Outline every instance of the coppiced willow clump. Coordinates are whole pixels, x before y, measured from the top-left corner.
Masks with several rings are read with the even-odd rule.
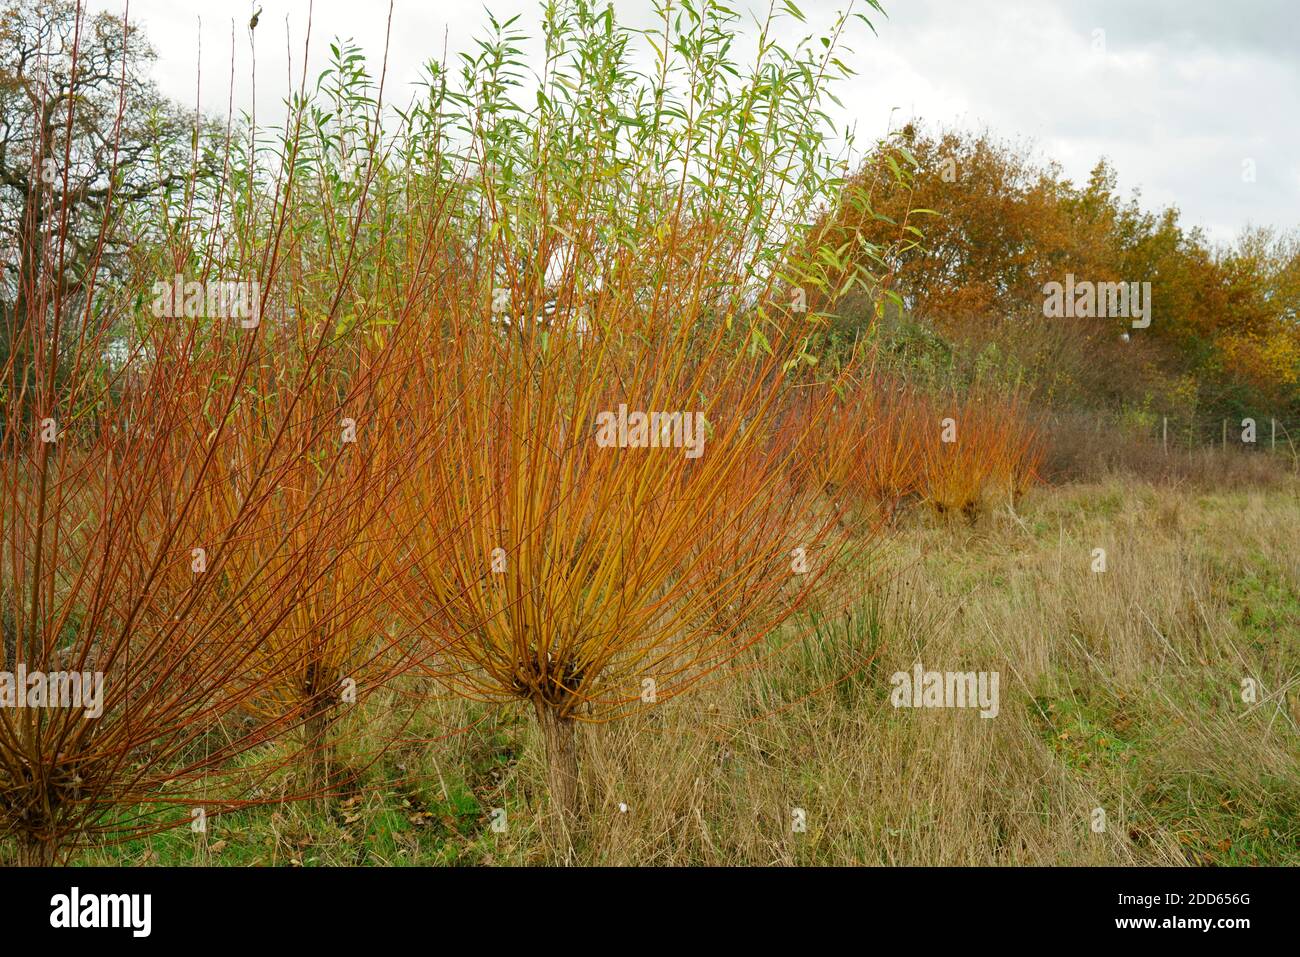
[[[939,514],[966,516],[970,520],[992,505],[1014,505],[1038,481],[1044,443],[1027,401],[1019,394],[976,384],[966,390],[932,393],[876,369],[848,394],[844,409],[849,435],[837,437],[839,444],[851,443],[853,452],[838,459],[846,463],[836,484],[846,501],[873,506],[886,522],[892,523],[906,503],[925,502]]]
[[[580,2],[546,5],[541,38],[545,53],[536,88],[524,87],[523,37],[511,23],[497,24],[457,79],[434,68],[427,98],[413,113],[428,170],[425,225],[442,279],[428,304],[427,321],[434,329],[417,407],[443,424],[443,441],[406,490],[401,519],[416,529],[414,546],[393,560],[405,619],[429,640],[428,667],[458,693],[477,700],[526,702],[534,710],[545,746],[552,802],[570,822],[580,809],[575,722],[604,722],[664,702],[721,670],[777,630],[831,584],[850,531],[820,482],[791,479],[836,410],[836,389],[803,390],[845,378],[815,350],[826,317],[804,311],[791,286],[823,282],[827,263],[798,227],[838,187],[840,167],[828,153],[824,106],[831,80],[848,72],[837,56],[850,17],[837,19],[828,35],[786,50],[775,39],[799,15],[789,5],[762,24],[753,63],[743,68],[734,47],[735,15],[720,4],[656,5],[661,25],[642,36],[617,24],[612,9]],[[634,47],[650,57],[644,75],[632,68]],[[782,432],[797,405],[801,428]]]
[[[922,487],[926,499],[939,514],[960,514],[970,519],[996,502],[1013,506],[1037,480],[1044,449],[1037,428],[1030,416],[1024,399],[1016,393],[1007,394],[985,387],[973,387],[964,395],[949,395],[927,401],[929,425],[922,433]]]
[[[262,414],[283,398],[270,381],[235,427],[253,456],[259,448],[272,447],[278,481],[256,513],[255,525],[234,549],[223,571],[232,591],[240,594],[230,644],[218,652],[226,655],[243,643],[248,656],[246,668],[234,677],[236,689],[248,688],[246,712],[266,722],[299,727],[304,793],[319,797],[335,785],[335,722],[411,663],[397,644],[385,612],[386,582],[379,574],[387,556],[402,544],[403,536],[386,515],[423,439],[403,427],[404,418],[394,404],[407,376],[394,361],[402,348],[388,332],[375,349],[364,346],[346,364],[359,360],[359,367],[340,377],[345,362],[339,356],[296,399],[286,422]],[[233,515],[243,492],[241,475],[209,503],[213,509]],[[268,633],[256,624],[281,595],[288,603]],[[277,444],[267,430],[283,430],[286,438]]]
[[[110,190],[98,228],[101,248],[109,228],[130,230],[131,250],[113,274],[100,270],[98,251],[73,284],[63,275],[75,171],[32,179],[28,199],[43,265],[5,319],[8,350],[0,370],[0,618],[4,628],[0,672],[0,836],[15,838],[24,863],[60,862],[86,843],[149,833],[272,796],[265,782],[297,754],[288,731],[308,725],[307,752],[322,750],[334,677],[349,670],[363,690],[380,678],[365,663],[384,649],[356,637],[382,544],[371,525],[420,441],[394,410],[404,374],[396,318],[374,301],[387,264],[406,251],[375,225],[368,203],[396,192],[373,161],[339,174],[322,156],[339,142],[299,92],[275,149],[242,150],[237,132],[224,141],[195,137],[196,167],[140,205],[119,209]],[[292,679],[311,683],[296,707],[266,707]],[[78,103],[58,102],[71,128]],[[345,612],[337,598],[357,581]],[[345,441],[346,419],[354,422],[356,442]]]
[[[220,799],[208,790],[208,772],[272,737],[276,728],[263,723],[221,734],[224,719],[235,718],[248,691],[237,690],[250,659],[237,646],[263,641],[292,598],[283,590],[262,597],[254,617],[237,613],[245,595],[230,585],[225,563],[258,532],[257,515],[267,502],[262,491],[284,481],[283,467],[260,455],[239,474],[237,446],[223,423],[243,385],[246,363],[205,346],[194,325],[143,321],[146,334],[126,343],[121,369],[103,368],[98,358],[115,345],[107,327],[79,334],[71,365],[89,370],[57,390],[47,388],[51,373],[38,371],[33,392],[18,391],[5,410],[3,546],[7,621],[4,666],[25,706],[10,698],[0,715],[0,820],[6,833],[17,836],[24,861],[51,862],[94,834],[120,835],[190,821],[185,806],[207,808]],[[83,692],[33,698],[42,683],[32,675],[79,681]],[[245,482],[239,502],[226,514],[201,506],[239,481]],[[174,809],[137,812],[134,805],[161,798]]]
[[[249,667],[237,681],[250,689],[247,711],[263,720],[296,724],[301,745],[297,753],[306,795],[325,795],[345,777],[334,774],[338,719],[411,664],[387,613],[388,581],[381,573],[411,531],[391,519],[396,490],[437,441],[436,418],[411,409],[413,377],[421,374],[429,331],[415,315],[430,283],[430,253],[406,194],[416,170],[394,159],[394,139],[384,136],[382,95],[355,46],[331,44],[332,60],[312,91],[291,104],[302,135],[282,130],[277,151],[292,158],[300,183],[280,245],[283,312],[235,429],[250,459],[269,447],[286,472],[258,514],[259,529],[233,559],[229,575],[248,590],[241,617],[251,627],[260,614],[258,597],[287,593],[292,601],[268,635],[248,626]],[[234,487],[213,507],[230,510],[241,493]],[[284,387],[289,371],[305,380],[297,393]]]

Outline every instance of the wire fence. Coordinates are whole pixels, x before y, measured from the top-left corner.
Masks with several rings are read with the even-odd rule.
[[[1294,456],[1300,451],[1300,422],[1289,422],[1273,417],[1261,418],[1248,416],[1239,418],[1215,417],[1183,417],[1164,416],[1155,425],[1155,437],[1166,451],[1173,452],[1209,446],[1252,452],[1272,452]]]

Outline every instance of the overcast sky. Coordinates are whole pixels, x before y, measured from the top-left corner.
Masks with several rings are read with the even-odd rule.
[[[1145,205],[1178,204],[1187,223],[1203,226],[1213,238],[1228,240],[1247,222],[1294,228],[1300,218],[1300,2],[1286,0],[882,0],[888,17],[873,16],[878,38],[863,29],[852,40],[849,61],[859,74],[838,91],[846,107],[842,120],[856,125],[859,141],[869,141],[894,125],[916,117],[940,125],[991,129],[1001,137],[1030,139],[1042,156],[1059,160],[1069,177],[1082,180],[1101,155],[1113,160],[1124,192],[1140,187]],[[232,22],[235,26],[235,110],[252,105],[248,24],[254,5],[241,0],[133,0],[129,9],[159,51],[154,75],[164,93],[193,104],[201,44],[202,106],[224,116],[229,95]],[[395,0],[386,98],[406,100],[424,62],[461,49],[487,23],[484,5],[453,0]],[[276,123],[289,85],[287,65],[291,48],[296,87],[307,21],[307,0],[265,0],[256,33],[258,123]],[[378,64],[384,47],[387,5],[379,0],[316,0],[312,22],[311,75],[323,68],[331,38],[353,38]],[[537,0],[488,0],[499,20],[523,12],[521,23],[535,30]],[[847,0],[802,0],[811,28],[827,24]],[[615,0],[620,18],[633,25],[647,24],[648,0]],[[765,10],[767,0],[732,0],[736,10]],[[122,12],[122,0],[92,0],[92,8]],[[1253,161],[1255,182],[1243,180],[1245,161]]]

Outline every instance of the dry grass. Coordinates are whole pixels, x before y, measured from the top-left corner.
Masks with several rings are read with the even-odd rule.
[[[1138,864],[1300,862],[1300,691],[1294,686],[1300,674],[1300,567],[1293,549],[1300,523],[1297,493],[1210,496],[1196,502],[1146,486],[1114,484],[1035,493],[1030,526],[1000,515],[961,540],[926,524],[906,529],[894,546],[910,565],[868,613],[838,627],[832,672],[881,640],[885,648],[871,678],[745,725],[761,693],[752,682],[665,717],[665,724],[590,740],[588,793],[608,825],[594,836],[588,860],[612,863]],[[1001,713],[986,721],[973,711],[893,710],[888,701],[888,675],[919,659],[928,670],[998,670],[1002,676]],[[791,693],[821,682],[792,661],[785,675]],[[1254,709],[1241,702],[1240,679],[1255,677],[1263,689]],[[1107,548],[1108,572],[1090,572],[1092,548]],[[807,833],[791,833],[791,808],[806,810]],[[1089,827],[1094,807],[1105,808],[1109,826],[1100,834]],[[607,813],[616,800],[634,808],[626,816]],[[713,734],[700,730],[700,714],[710,715]]]

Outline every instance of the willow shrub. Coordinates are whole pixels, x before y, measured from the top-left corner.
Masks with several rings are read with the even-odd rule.
[[[391,567],[406,619],[428,642],[427,668],[456,692],[477,700],[525,702],[533,708],[544,741],[552,802],[570,823],[581,810],[575,723],[601,723],[662,703],[722,671],[833,586],[850,531],[819,481],[791,479],[837,414],[836,395],[852,369],[824,362],[817,348],[828,317],[801,308],[824,284],[837,253],[809,242],[803,222],[841,186],[824,111],[833,81],[849,73],[839,56],[850,17],[836,19],[828,33],[788,47],[777,41],[800,15],[790,3],[761,22],[748,67],[739,62],[738,16],[719,3],[657,4],[660,26],[641,34],[617,24],[612,8],[580,2],[544,5],[538,63],[529,64],[515,21],[497,24],[455,75],[432,67],[425,99],[409,113],[408,160],[423,171],[416,208],[438,280],[421,306],[431,334],[414,407],[443,429],[440,444],[405,489],[400,520],[418,531]],[[795,405],[802,423],[794,436],[783,430]],[[849,282],[870,287],[871,275],[858,270]]]
[[[348,127],[328,118],[329,88],[296,93],[279,136],[270,144],[234,122],[222,134],[196,122],[194,168],[168,167],[148,201],[123,206],[110,191],[101,223],[75,222],[76,233],[100,236],[85,274],[69,275],[64,254],[80,173],[77,165],[28,183],[27,209],[40,211],[30,234],[46,267],[3,318],[9,351],[0,368],[0,618],[4,637],[0,667],[9,676],[44,676],[90,676],[88,708],[65,693],[0,706],[0,836],[15,839],[23,862],[65,861],[78,846],[187,825],[249,802],[283,799],[267,783],[286,763],[328,751],[328,725],[346,679],[360,695],[403,665],[361,620],[374,610],[372,571],[400,538],[374,536],[377,518],[422,441],[397,409],[412,351],[402,343],[401,311],[377,300],[410,272],[402,236],[384,228],[401,184],[388,170],[375,107]],[[79,129],[76,99],[61,104],[69,130]],[[64,38],[69,70],[76,70],[76,35]],[[356,63],[340,50],[332,77]],[[306,794],[326,786],[316,773]]]

